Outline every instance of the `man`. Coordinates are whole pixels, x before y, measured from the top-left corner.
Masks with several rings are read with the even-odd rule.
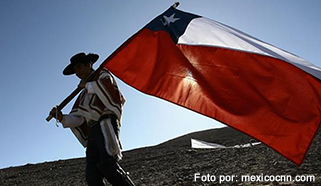
[[[89,186],[104,186],[103,178],[106,178],[113,186],[132,186],[134,185],[128,176],[117,162],[122,158],[121,149],[121,145],[119,139],[120,122],[122,114],[122,107],[125,101],[117,86],[116,81],[107,69],[101,68],[93,75],[94,70],[92,66],[100,57],[96,54],[92,54],[78,53],[70,59],[70,64],[64,69],[63,74],[68,75],[76,74],[76,76],[82,80],[78,86],[84,89],[77,98],[70,114],[63,114],[54,107],[49,114],[53,116],[62,124],[64,128],[70,128],[83,146],[87,147],[86,152],[86,180]],[[90,77],[90,81],[86,82],[87,77]]]

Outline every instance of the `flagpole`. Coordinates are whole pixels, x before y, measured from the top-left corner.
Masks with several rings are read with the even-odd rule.
[[[176,2],[171,6],[176,9],[179,5],[181,3],[178,2]]]
[[[82,89],[83,88],[77,87],[71,94],[60,103],[57,107],[57,112],[62,110]],[[94,77],[99,69],[102,68],[102,64],[98,69],[93,72],[85,81],[87,82],[93,77]],[[171,6],[176,9],[179,5],[180,3],[178,2],[176,2]],[[53,118],[53,116],[49,114],[49,115],[46,119],[47,123],[48,122]],[[107,58],[108,59],[110,57],[112,57],[112,55]]]

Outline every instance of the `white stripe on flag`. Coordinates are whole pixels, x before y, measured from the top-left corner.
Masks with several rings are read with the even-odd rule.
[[[305,60],[301,58],[290,53],[259,40],[238,30],[215,21],[207,18],[202,17],[193,19],[187,27],[183,35],[178,39],[178,44],[192,45],[196,45],[211,46],[242,51],[264,55],[283,60],[292,64],[318,78],[321,79],[321,68],[320,68]]]

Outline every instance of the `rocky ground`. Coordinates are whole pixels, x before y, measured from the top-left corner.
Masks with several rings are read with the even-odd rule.
[[[230,128],[222,128],[193,133],[177,138],[156,146],[137,149],[124,152],[124,160],[120,163],[126,171],[130,172],[131,177],[137,186],[177,186],[212,185],[321,185],[321,132],[319,131],[309,150],[305,160],[301,166],[299,167],[264,145],[260,145],[247,148],[207,149],[191,149],[190,139],[192,138],[220,144],[227,146],[231,146],[248,143],[254,140],[249,137],[237,131]],[[0,170],[0,186],[12,185],[29,186],[51,186],[55,185],[64,186],[81,186],[86,185],[85,178],[85,161],[83,157],[78,159],[64,160],[53,162],[49,162],[38,164],[28,164],[24,166],[16,167],[12,167]],[[281,182],[271,181],[267,182],[261,181],[261,176],[291,175],[293,179],[296,175],[305,176],[311,175],[316,179],[311,182],[295,182],[291,181]],[[200,177],[196,182],[193,181],[195,173],[200,173],[203,179],[209,174],[213,182],[202,182]],[[241,181],[241,175],[252,175],[253,181]],[[222,178],[230,180],[224,182]],[[234,175],[234,181],[231,180]],[[219,183],[220,177],[222,182]]]

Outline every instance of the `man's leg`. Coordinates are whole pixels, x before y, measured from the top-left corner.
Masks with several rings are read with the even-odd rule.
[[[111,157],[109,157],[108,160],[105,158],[104,157],[104,161],[99,164],[98,167],[102,175],[114,186],[135,186],[134,184],[125,171],[123,170],[115,159]]]
[[[105,186],[105,184],[103,182],[103,176],[100,172],[98,168],[98,164],[100,160],[100,152],[98,146],[95,144],[97,140],[96,138],[97,132],[99,135],[100,131],[99,128],[92,128],[92,130],[88,140],[86,152],[86,180],[89,186]]]
[[[106,145],[106,140],[111,140],[117,138],[118,138],[117,124],[115,119],[106,119],[101,121],[101,129],[106,130],[109,132],[105,132],[105,137],[102,130],[101,135],[101,139],[98,146],[99,146],[100,154],[100,161],[98,165],[98,167],[102,175],[114,186],[134,186],[134,184],[126,173],[120,166],[118,163],[117,159],[107,152]],[[108,143],[113,143],[113,141],[109,141]],[[115,146],[116,144],[112,145],[110,146]],[[110,129],[114,129],[115,130],[110,130]],[[107,135],[111,135],[112,136],[107,136]]]
[[[103,177],[100,172],[98,168],[97,169],[97,164],[88,163],[87,161],[86,170],[86,180],[88,184],[88,186],[105,186],[105,184],[103,182]]]

